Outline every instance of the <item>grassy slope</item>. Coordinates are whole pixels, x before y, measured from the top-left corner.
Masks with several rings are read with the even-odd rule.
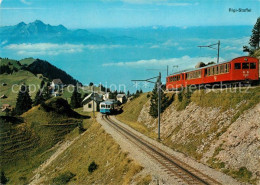
[[[105,132],[98,123],[94,122],[91,125],[84,135],[78,140],[45,170],[45,174],[48,178],[44,183],[48,184],[52,183],[52,179],[59,176],[63,173],[69,171],[76,175],[68,184],[129,184],[131,181],[133,176],[142,170],[142,167],[129,159],[127,154],[121,151],[119,145],[115,143],[111,136],[106,133]],[[88,167],[93,160],[98,165],[98,169],[92,173],[88,173]],[[147,184],[151,180],[147,180],[141,184]]]
[[[1,128],[0,139],[1,145],[1,149],[5,150],[3,154],[1,154],[1,167],[4,171],[9,180],[9,184],[19,184],[27,182],[33,176],[32,171],[36,168],[49,157],[55,151],[52,147],[58,142],[64,140],[68,133],[70,133],[77,125],[81,120],[73,117],[69,117],[65,114],[61,115],[51,111],[47,113],[41,106],[37,106],[22,115],[21,123],[15,124],[8,123],[8,121],[4,121],[5,128]],[[9,132],[8,137],[5,137],[7,132]],[[63,124],[65,125],[57,125],[57,123]],[[46,124],[50,124],[47,127]],[[75,123],[74,125],[70,123]]]
[[[27,66],[33,63],[35,60],[34,58],[26,58],[24,59],[23,59],[19,61],[22,65],[26,65]]]
[[[8,184],[26,184],[34,176],[33,171],[56,151],[57,147],[54,147],[57,142],[66,140],[70,140],[80,135],[77,125],[81,120],[77,118],[67,116],[66,112],[63,114],[59,114],[54,111],[46,112],[41,106],[37,106],[23,114],[21,119],[9,120],[11,123],[2,119],[7,117],[1,117],[1,123],[0,142],[1,150],[5,150],[0,159],[1,164],[1,168],[9,179]],[[112,137],[105,133],[105,132],[97,122],[92,123],[92,119],[83,119],[83,127],[87,130],[85,134],[70,147],[61,157],[57,158],[54,162],[45,172],[49,173],[47,181],[51,183],[53,178],[59,176],[61,172],[70,171],[76,175],[72,183],[83,184],[89,184],[93,182],[104,184],[129,184],[133,176],[143,169],[143,168],[128,158],[126,153],[121,152],[120,147],[113,141]],[[97,171],[91,174],[88,171],[88,166],[94,160],[99,166]],[[151,181],[151,177],[149,176],[141,176],[136,179],[141,184],[147,184]],[[55,98],[46,102],[47,106],[58,98]],[[74,125],[62,125],[62,124],[77,123]],[[85,112],[84,116],[90,116],[91,114]],[[82,109],[75,109],[80,113]],[[55,168],[55,172],[51,171]],[[19,147],[13,147],[17,145]]]
[[[22,68],[21,67],[21,66],[18,61],[10,59],[4,58],[2,59],[0,59],[0,65],[10,65],[8,66],[12,69],[14,67],[18,69]]]
[[[9,105],[15,106],[16,101],[19,89],[19,85],[23,84],[24,83],[27,85],[31,85],[33,84],[37,86],[40,85],[41,81],[41,79],[37,78],[34,74],[30,73],[31,72],[21,70],[21,71],[16,72],[11,75],[5,74],[0,75],[0,84],[1,86],[0,91],[0,95],[6,94],[5,95],[9,98],[3,99],[1,99],[1,104],[6,103],[11,104]],[[30,94],[32,98],[33,100],[37,92],[33,92]],[[6,83],[8,85],[6,86],[2,86],[2,83]],[[12,86],[13,88],[14,91],[12,91]]]
[[[123,107],[123,113],[121,114],[116,116],[117,118],[118,119],[128,124],[128,125],[142,133],[143,133],[153,138],[156,138],[156,133],[153,132],[153,131],[143,124],[137,122],[138,117],[142,109],[144,104],[150,99],[148,98],[147,97],[147,93],[143,93],[137,98],[133,99],[133,100],[126,103]]]

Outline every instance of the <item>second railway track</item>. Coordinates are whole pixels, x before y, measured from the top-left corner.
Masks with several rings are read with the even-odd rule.
[[[106,115],[102,115],[102,119],[115,129],[121,134],[131,141],[141,149],[148,155],[159,163],[163,168],[166,173],[176,179],[179,183],[180,184],[202,184],[213,185],[217,184],[217,185],[221,184],[212,178],[205,174],[204,174],[196,169],[181,161],[175,157],[159,148],[153,144],[145,140],[128,129],[122,126],[110,119],[110,117]]]

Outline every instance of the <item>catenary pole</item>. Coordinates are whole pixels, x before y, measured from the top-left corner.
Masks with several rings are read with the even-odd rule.
[[[156,84],[157,88],[158,98],[158,140],[160,140],[160,122],[161,106],[161,84],[162,86],[161,79],[161,72],[159,72],[159,76],[154,77],[144,80],[130,80],[133,81],[137,82],[140,81],[145,81],[147,82]],[[153,82],[149,80],[155,79],[157,78],[157,82]]]
[[[159,72],[158,80],[157,84],[158,82],[157,86],[158,96],[158,140],[160,140],[160,121],[161,107],[161,72]]]

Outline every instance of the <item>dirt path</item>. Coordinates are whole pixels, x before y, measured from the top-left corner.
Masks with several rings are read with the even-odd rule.
[[[52,149],[58,148],[57,149],[53,155],[42,164],[34,171],[35,175],[33,177],[30,181],[29,185],[41,184],[45,177],[40,175],[42,174],[41,173],[61,154],[68,148],[77,140],[83,135],[84,135],[85,132],[83,133],[72,140],[70,142],[69,140],[62,143],[57,143]]]
[[[116,131],[111,127],[103,120],[102,121],[101,115],[98,115],[97,120],[103,127],[106,131],[106,132],[110,133],[117,143],[119,144],[123,151],[128,152],[131,158],[132,158],[141,164],[147,172],[151,174],[153,179],[152,184],[180,184],[179,180],[174,177],[170,176],[160,164],[140,149],[133,143]],[[220,172],[210,168],[207,166],[197,162],[194,160],[186,156],[181,153],[176,152],[169,148],[156,141],[151,139],[136,131],[127,125],[119,121],[113,117],[111,117],[114,121],[130,130],[134,133],[153,144],[182,161],[188,164],[194,168],[211,177],[219,182],[223,184],[240,184],[236,180]]]

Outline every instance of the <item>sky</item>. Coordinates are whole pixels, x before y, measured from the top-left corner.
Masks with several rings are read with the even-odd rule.
[[[128,27],[155,26],[154,25],[187,27],[192,26],[204,26],[235,25],[253,25],[260,12],[260,0],[205,0],[0,0],[1,3],[0,8],[0,26],[13,25],[22,21],[28,23],[38,19],[50,24],[55,25],[62,24],[69,28],[95,28]],[[234,12],[229,10],[231,9],[247,8],[251,10],[250,12]]]

